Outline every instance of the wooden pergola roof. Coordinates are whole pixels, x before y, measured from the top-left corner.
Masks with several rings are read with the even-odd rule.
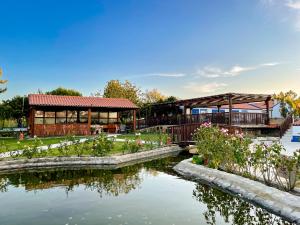
[[[231,100],[231,104],[238,104],[254,102],[260,102],[267,101],[271,100],[272,96],[271,95],[261,94],[254,94],[234,93],[226,93],[224,94],[214,95],[210,96],[195,98],[183,100],[180,100],[173,103],[176,105],[183,105],[186,107],[203,107],[216,106],[229,105]]]

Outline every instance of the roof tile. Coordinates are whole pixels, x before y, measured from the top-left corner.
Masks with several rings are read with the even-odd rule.
[[[81,107],[92,107],[115,108],[134,109],[138,108],[135,104],[130,101],[131,100],[120,98],[107,98],[93,97],[71,96],[46,95],[44,94],[30,94],[29,97],[29,105],[36,106],[58,106]]]

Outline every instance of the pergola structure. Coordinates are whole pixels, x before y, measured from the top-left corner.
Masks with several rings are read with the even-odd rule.
[[[100,129],[107,132],[115,132],[120,130],[122,114],[126,114],[130,115],[131,126],[134,131],[136,128],[136,110],[139,108],[133,103],[127,99],[117,98],[84,97],[80,96],[62,96],[39,94],[29,94],[29,131],[31,136],[49,136],[72,135],[90,135],[93,128],[94,129]]]
[[[266,107],[267,123],[268,125],[270,122],[270,118],[269,114],[270,106],[270,101],[273,97],[271,95],[261,94],[254,94],[232,93],[226,93],[224,94],[217,95],[195,98],[190,99],[175,101],[175,105],[184,107],[184,114],[186,114],[187,110],[188,109],[200,107],[208,107],[215,106],[218,108],[218,112],[220,112],[220,108],[224,105],[228,105],[229,107],[229,125],[233,124],[232,123],[232,112],[233,106],[234,104],[238,104],[256,102],[265,102]]]
[[[171,125],[193,123],[199,123],[209,121],[213,123],[230,125],[259,127],[264,127],[270,125],[270,102],[273,96],[265,94],[256,94],[234,93],[226,93],[223,94],[180,100],[173,102],[162,103],[154,104],[152,107],[152,115],[147,117],[145,123],[150,126],[159,125]],[[265,106],[265,110],[259,110],[260,112],[252,113],[254,112],[234,112],[233,109],[237,104],[252,103],[260,103],[263,102]],[[190,113],[192,108],[217,108],[217,112],[209,113],[202,113],[198,115],[191,115]],[[220,110],[222,106],[228,106],[228,112],[225,113]]]

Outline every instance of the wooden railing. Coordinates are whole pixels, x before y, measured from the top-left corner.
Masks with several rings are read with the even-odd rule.
[[[196,123],[192,124],[186,124],[169,127],[167,131],[172,140],[172,142],[178,144],[183,145],[194,144],[195,142],[193,139],[193,134],[195,133],[196,129],[200,127],[203,123]],[[233,134],[234,133],[237,131],[242,132],[241,128],[239,127],[224,125],[217,125],[221,128],[225,128],[228,129],[229,133]]]
[[[291,126],[293,122],[293,118],[292,114],[289,114],[285,119],[283,123],[279,126],[280,132],[280,138],[283,137],[283,136],[285,133]]]
[[[175,125],[204,123],[205,122],[210,122],[214,124],[229,124],[229,113],[225,112],[221,112],[217,113],[206,113],[194,115],[177,115],[173,116],[153,117],[149,117],[145,119],[141,119],[137,121],[138,128],[142,128],[147,127],[161,125]],[[265,113],[244,113],[232,112],[232,125],[263,125],[267,124],[268,120],[268,115]]]

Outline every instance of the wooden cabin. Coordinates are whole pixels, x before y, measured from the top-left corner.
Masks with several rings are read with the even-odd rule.
[[[89,135],[100,129],[102,131],[111,133],[115,133],[122,130],[122,126],[129,126],[131,130],[135,130],[136,126],[136,111],[138,107],[128,99],[116,98],[85,97],[79,96],[62,96],[39,94],[30,94],[29,97],[29,132],[31,136],[52,136],[75,135]]]

